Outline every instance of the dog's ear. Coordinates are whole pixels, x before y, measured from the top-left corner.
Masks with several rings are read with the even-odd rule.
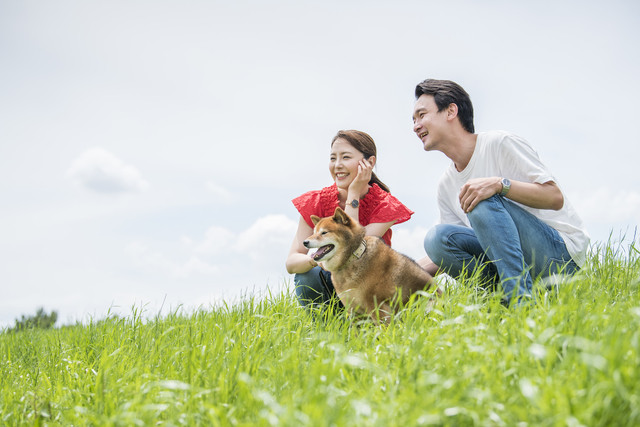
[[[314,226],[319,222],[321,218],[315,215],[311,215],[310,218],[312,222],[314,225]]]
[[[351,218],[346,214],[346,212],[339,207],[337,207],[334,213],[333,220],[337,223],[349,226],[351,222]]]

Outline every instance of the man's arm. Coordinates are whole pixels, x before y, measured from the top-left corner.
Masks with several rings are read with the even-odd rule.
[[[512,180],[510,191],[504,196],[511,200],[533,208],[542,209],[558,210],[562,208],[564,204],[564,198],[561,191],[554,181],[549,181],[543,184],[525,182]],[[469,180],[461,189],[459,199],[462,210],[467,213],[471,212],[479,202],[500,193],[502,189],[501,177],[490,177],[486,178],[478,178]]]
[[[426,256],[422,258],[415,261],[420,265],[420,266],[432,276],[436,276],[438,272],[439,268],[439,266],[434,263],[433,262],[428,256]]]

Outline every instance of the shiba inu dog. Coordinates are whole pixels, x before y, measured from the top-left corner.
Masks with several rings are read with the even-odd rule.
[[[310,216],[314,226],[314,234],[304,241],[305,247],[318,249],[311,257],[330,272],[337,295],[350,313],[356,312],[370,316],[377,325],[381,320],[387,323],[400,304],[406,303],[414,292],[428,289],[434,285],[432,276],[420,267],[416,262],[386,245],[382,239],[372,236],[365,236],[365,229],[346,214],[339,206],[332,217],[320,218],[316,216]]]

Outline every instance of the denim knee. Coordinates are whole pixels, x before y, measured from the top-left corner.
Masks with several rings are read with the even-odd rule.
[[[322,291],[317,282],[317,273],[314,274],[313,269],[305,273],[299,273],[295,275],[294,280],[296,296],[300,304],[304,306],[320,298]]]
[[[424,247],[426,252],[429,257],[435,264],[440,265],[444,257],[443,253],[445,250],[446,241],[446,237],[442,231],[442,226],[439,224],[430,229],[427,233],[424,239]]]
[[[329,274],[319,267],[315,267],[305,273],[300,273],[295,275],[294,279],[295,291],[298,301],[302,306],[306,306],[310,304],[322,304],[330,301],[335,293],[331,284]]]
[[[471,212],[467,213],[467,218],[474,228],[482,223],[491,217],[493,212],[496,212],[496,209],[500,206],[496,206],[496,203],[502,205],[501,196],[495,195],[487,199],[480,201],[474,208]]]

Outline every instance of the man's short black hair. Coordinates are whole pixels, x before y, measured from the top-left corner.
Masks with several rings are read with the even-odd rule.
[[[424,94],[433,96],[439,112],[443,110],[453,103],[457,105],[458,109],[458,116],[463,127],[467,131],[471,133],[475,132],[473,120],[473,106],[467,92],[459,85],[453,81],[445,80],[427,79],[417,85],[415,91],[416,100]]]

